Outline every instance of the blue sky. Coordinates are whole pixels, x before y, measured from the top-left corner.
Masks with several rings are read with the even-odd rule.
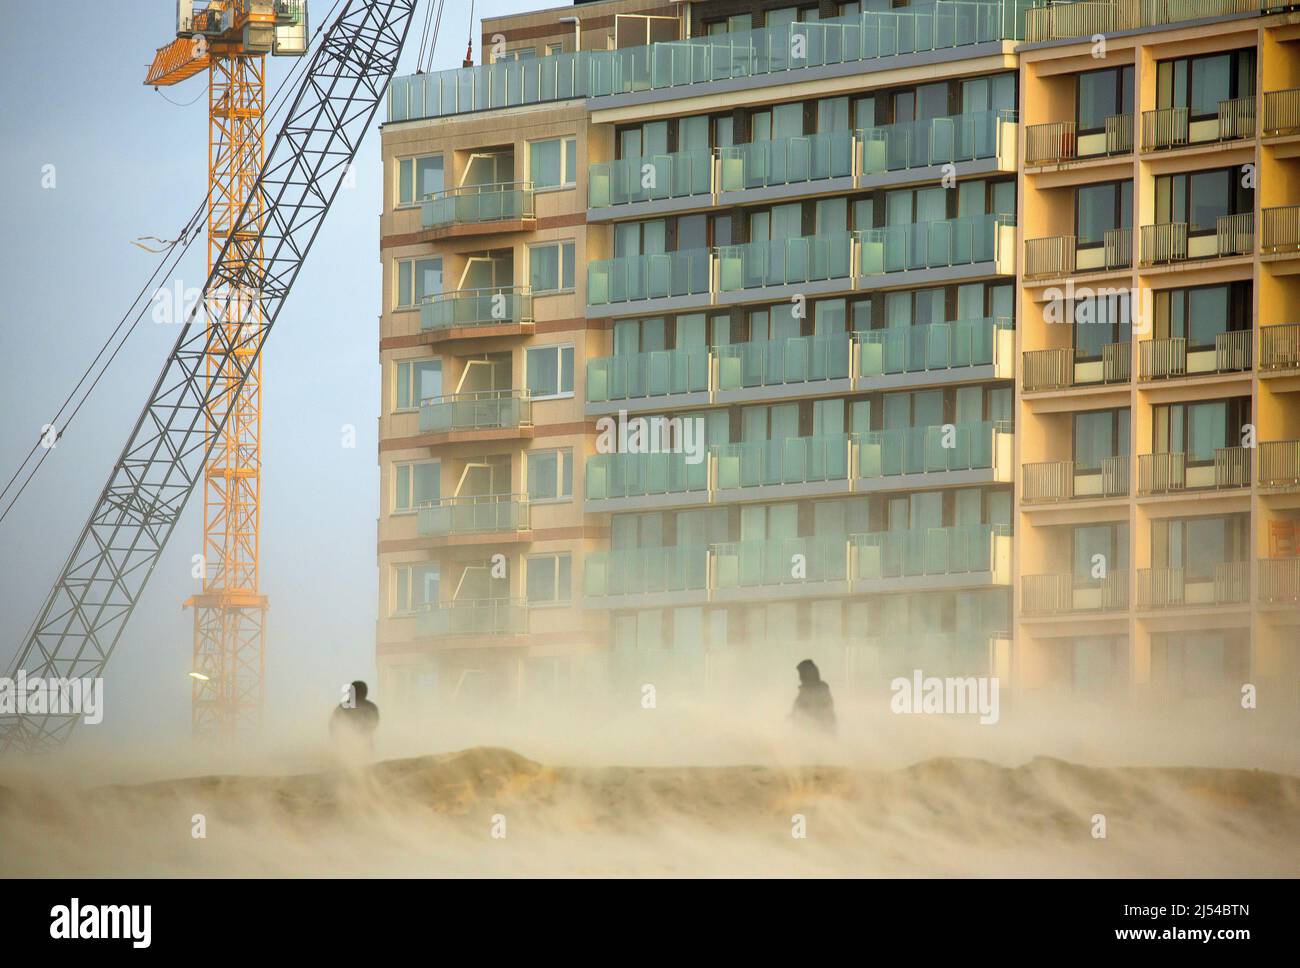
[[[0,477],[7,481],[154,267],[157,258],[130,244],[139,236],[173,237],[205,192],[207,147],[206,80],[202,75],[159,93],[141,83],[154,50],[174,36],[173,0],[142,0],[108,6],[86,0],[49,4],[6,3],[0,43],[0,210],[4,215],[3,322],[0,326]],[[342,681],[373,674],[376,586],[377,469],[380,162],[377,125],[360,150],[355,188],[340,193],[264,352],[262,587],[271,600],[267,685],[270,705],[301,709],[317,693],[326,712]],[[70,549],[178,332],[145,319],[0,530],[0,663],[6,667]],[[196,494],[165,553],[108,669],[104,733],[114,738],[156,730],[188,730],[191,617],[180,605],[195,589],[189,558],[200,549],[201,509]],[[451,5],[445,11],[435,68],[460,66],[469,24],[469,5]],[[205,281],[204,247],[197,243],[167,284],[198,288]],[[530,0],[498,0],[475,11],[493,16],[545,5]],[[402,61],[401,73],[414,71],[423,4]],[[268,90],[273,90],[295,62],[271,58]],[[341,446],[344,425],[356,426],[356,447]],[[46,165],[54,165],[55,188],[41,187]],[[320,18],[332,4],[314,0],[310,7]]]

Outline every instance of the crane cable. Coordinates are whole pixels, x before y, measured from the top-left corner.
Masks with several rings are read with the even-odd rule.
[[[59,420],[118,336],[133,310],[166,267],[173,252],[183,242],[180,252],[167,271],[173,271],[187,253],[198,236],[202,224],[200,218],[207,203],[206,195],[188,219],[175,239],[166,242],[166,248],[159,250],[145,250],[161,252],[159,263],[126,310],[52,419],[43,426],[41,434],[0,492],[0,500],[4,499],[38,450],[44,450],[6,506],[0,512],[0,524],[4,521],[53,449],[69,427],[143,318],[149,302],[142,306],[130,326],[99,369],[63,425],[59,426]],[[293,88],[294,76],[310,58],[303,55],[281,82],[267,106],[267,122],[272,124],[287,103],[286,96]],[[331,21],[342,0],[336,0],[313,32],[312,44]]]

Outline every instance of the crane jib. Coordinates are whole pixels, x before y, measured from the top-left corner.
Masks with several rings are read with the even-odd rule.
[[[262,302],[264,324],[237,336],[221,326],[194,325],[202,299],[183,328],[57,580],[10,665],[10,679],[22,670],[28,679],[98,678],[109,660],[223,428],[228,413],[215,405],[216,392],[205,377],[206,362],[217,358],[239,375],[238,391],[252,369],[392,79],[418,0],[349,0],[315,52],[235,227],[214,265],[203,291],[256,293]],[[76,716],[48,713],[0,715],[0,751],[37,747],[65,740],[77,722]]]

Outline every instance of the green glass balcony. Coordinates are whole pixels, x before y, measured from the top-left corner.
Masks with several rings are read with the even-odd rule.
[[[718,360],[718,389],[729,390],[765,386],[778,386],[833,379],[845,379],[849,376],[850,360],[850,339],[847,333],[755,341],[719,346],[714,351]]]
[[[466,327],[486,327],[533,322],[532,293],[528,287],[499,287],[486,289],[458,290],[427,297],[421,303],[421,330],[427,332]]]
[[[719,288],[723,293],[764,287],[800,284],[848,277],[850,273],[851,251],[850,236],[846,233],[825,236],[804,237],[782,240],[766,240],[717,248]]]
[[[708,585],[708,547],[703,545],[669,547],[618,549],[587,554],[584,560],[585,594],[591,598],[706,590]]]
[[[465,186],[434,194],[424,200],[421,209],[421,226],[426,229],[445,228],[453,226],[531,219],[535,217],[533,188],[531,182],[514,182]]]
[[[496,391],[478,391],[421,400],[419,425],[421,433],[445,433],[460,431],[518,428],[532,426],[531,402],[527,391],[500,390]]]
[[[1002,420],[873,431],[853,435],[857,452],[857,476],[863,478],[992,468],[998,451],[997,436],[1010,433],[1010,425]]]
[[[443,537],[461,534],[525,531],[530,527],[528,495],[516,494],[486,494],[446,498],[419,508],[418,530],[421,535],[431,537]]]
[[[911,270],[959,266],[999,260],[1005,245],[1014,250],[1015,221],[1012,215],[989,215],[881,227],[857,231],[859,274],[870,275]]]
[[[417,614],[417,633],[422,636],[449,636],[523,634],[528,631],[527,607],[522,600],[502,599],[471,599],[426,605]]]
[[[735,191],[852,176],[853,171],[853,139],[850,132],[842,131],[751,142],[747,144],[719,148],[721,191]]]
[[[716,445],[713,449],[717,466],[716,485],[718,489],[810,483],[848,479],[848,435],[836,434]]]
[[[586,459],[586,496],[588,500],[600,500],[708,491],[708,461],[702,460],[696,464],[688,463],[688,455],[678,453],[656,454],[634,454],[615,453],[595,455]]]
[[[861,161],[860,169],[865,174],[879,174],[884,172],[996,157],[999,153],[1000,125],[1015,123],[1015,113],[1010,111],[983,111],[957,116],[943,117],[858,129],[857,138]]]
[[[592,403],[647,398],[694,392],[707,392],[709,380],[709,351],[707,346],[699,346],[590,359],[587,364],[587,400]]]
[[[600,208],[649,201],[711,194],[712,151],[696,150],[649,156],[628,158],[589,166],[589,208]]]
[[[859,332],[854,334],[858,347],[859,376],[866,377],[994,364],[998,334],[1012,332],[1012,321],[1007,317],[964,320]]]
[[[715,565],[715,587],[720,589],[845,580],[847,573],[847,537],[843,534],[743,541],[717,544],[713,546]]]
[[[1009,564],[1010,546],[1010,527],[1003,525],[980,524],[974,525],[908,529],[853,535],[850,540],[853,546],[854,580],[863,580],[992,572],[1001,570],[1000,565]]]
[[[587,268],[588,304],[592,306],[614,304],[649,299],[710,293],[711,271],[711,252],[707,247],[667,253],[621,257],[591,262]]]

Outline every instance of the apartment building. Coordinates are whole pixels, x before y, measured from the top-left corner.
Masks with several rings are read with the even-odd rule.
[[[1012,5],[951,0],[920,4],[663,3],[608,0],[483,21],[485,65],[397,79],[383,132],[386,196],[381,225],[383,265],[379,667],[390,699],[508,699],[600,684],[616,690],[648,681],[678,689],[789,688],[795,662],[811,655],[845,688],[911,669],[1009,670],[1016,278],[1017,10]],[[637,448],[637,420],[691,431]]]
[[[1099,2],[1028,10],[1026,43],[1020,47],[1022,148],[1019,196],[1023,249],[1016,339],[1022,362],[1015,403],[1017,435],[1015,676],[1018,686],[1099,698],[1134,696],[1161,701],[1236,694],[1249,681],[1273,702],[1293,702],[1300,679],[1300,574],[1295,545],[1300,508],[1300,215],[1300,16],[1244,0],[1193,0],[1179,4]]]

